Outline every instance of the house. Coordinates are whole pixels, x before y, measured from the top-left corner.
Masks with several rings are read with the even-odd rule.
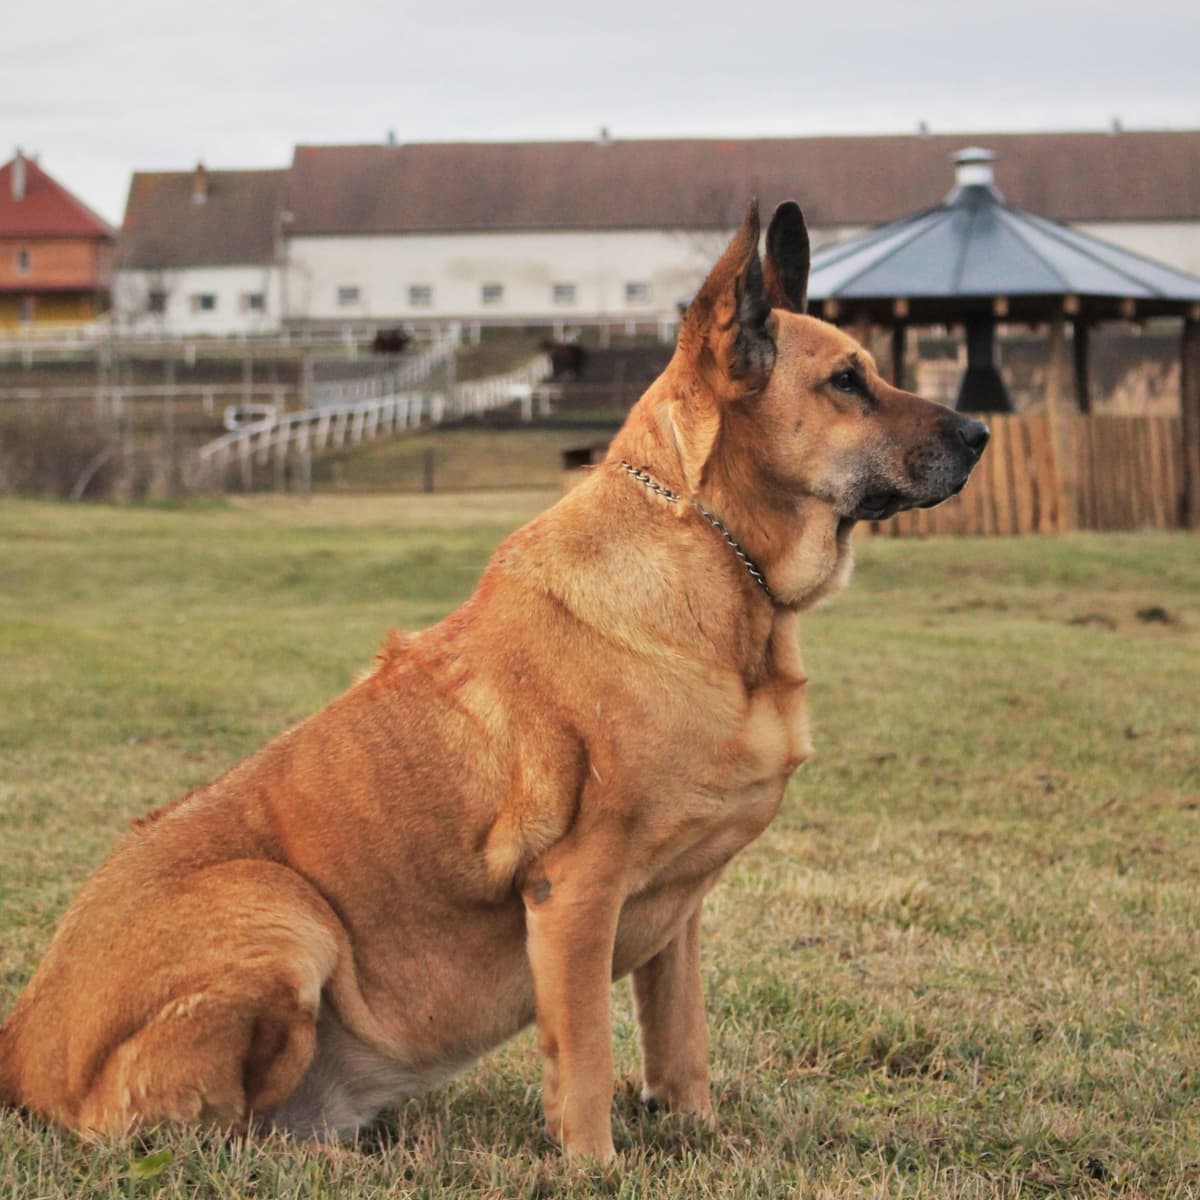
[[[286,309],[291,323],[475,320],[493,324],[597,321],[618,318],[655,319],[689,297],[712,260],[713,245],[730,226],[730,203],[681,218],[679,207],[690,199],[676,190],[649,205],[626,145],[592,155],[589,145],[572,143],[497,143],[390,146],[299,146],[292,163],[287,226]]]
[[[198,172],[135,176],[120,246],[121,323],[137,321],[181,333],[254,328],[375,327],[398,323],[461,321],[491,325],[668,322],[694,291],[754,194],[766,210],[785,197],[797,197],[805,211],[816,248],[941,202],[948,189],[952,154],[975,142],[997,153],[996,185],[1014,203],[1192,273],[1200,273],[1200,131],[631,140],[602,136],[595,141],[298,146],[287,172]],[[242,308],[257,287],[263,296],[261,311]],[[229,279],[204,275],[221,267]]]
[[[947,190],[951,155],[976,140],[997,152],[997,184],[1014,202],[1187,270],[1200,271],[1200,133],[1123,133],[963,135],[744,139],[598,140],[590,142],[468,143],[297,147],[291,168],[286,233],[285,312],[290,324],[462,318],[489,323],[626,321],[672,313],[694,290],[752,194],[768,208],[789,195],[800,199],[817,247],[939,202]]]
[[[20,151],[0,169],[0,331],[91,322],[109,307],[112,257],[116,231],[42,168],[37,159]]]
[[[279,221],[286,170],[210,170],[200,163],[191,171],[134,173],[117,248],[113,301],[119,330],[124,333],[188,336],[277,333],[282,323]]]

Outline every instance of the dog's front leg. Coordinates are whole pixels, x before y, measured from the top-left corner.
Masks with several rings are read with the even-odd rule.
[[[615,935],[623,896],[619,871],[621,851],[602,838],[574,838],[553,848],[529,871],[522,892],[526,908],[528,951],[534,982],[540,1043],[544,1061],[544,1106],[548,1131],[559,1140],[567,1154],[592,1156],[604,1162],[614,1155],[611,1127],[613,1071],[609,998],[611,989]]]
[[[650,1105],[660,1104],[671,1110],[707,1117],[712,1113],[708,1077],[708,1043],[699,960],[700,908],[699,904],[672,941],[654,957],[633,972],[633,985],[640,1031],[643,1066],[643,1099]]]

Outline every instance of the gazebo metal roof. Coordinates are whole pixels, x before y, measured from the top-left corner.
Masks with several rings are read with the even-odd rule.
[[[956,154],[957,184],[942,204],[813,254],[808,296],[830,308],[860,311],[867,315],[895,316],[898,301],[907,319],[951,322],[986,307],[1010,319],[1039,319],[1068,297],[1094,318],[1177,314],[1200,301],[1200,279],[1007,203],[992,181],[992,153],[974,147]]]

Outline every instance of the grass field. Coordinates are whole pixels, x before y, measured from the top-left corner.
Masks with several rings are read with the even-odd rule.
[[[1200,545],[1186,537],[1116,536],[865,543],[850,591],[803,622],[819,756],[796,777],[777,823],[735,863],[708,902],[704,959],[719,1126],[713,1131],[642,1112],[625,1084],[613,1104],[620,1163],[606,1170],[567,1169],[540,1136],[537,1052],[527,1032],[449,1088],[410,1104],[385,1123],[367,1151],[331,1158],[277,1139],[248,1144],[164,1129],[130,1143],[89,1147],[12,1113],[0,1114],[0,1197],[545,1197],[1200,1196]],[[27,978],[69,896],[132,817],[212,775],[335,694],[366,664],[389,626],[423,626],[463,599],[496,540],[549,501],[548,492],[457,497],[265,499],[198,510],[130,509],[0,501],[0,1012]],[[628,991],[621,983],[614,995],[618,1064],[626,1080],[637,1072]]]
[[[604,423],[583,419],[575,424],[520,426],[486,426],[472,422],[453,427],[441,427],[322,453],[314,459],[312,475],[316,490],[377,491],[388,493],[423,491],[426,481],[426,455],[432,453],[434,491],[554,489],[561,483],[563,451],[609,441],[619,421]]]

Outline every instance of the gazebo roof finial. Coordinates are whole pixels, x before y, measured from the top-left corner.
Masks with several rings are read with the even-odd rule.
[[[973,146],[956,151],[952,157],[955,167],[955,188],[947,199],[948,203],[964,189],[978,187],[985,188],[999,196],[994,184],[994,166],[997,156],[994,152],[982,147]]]

